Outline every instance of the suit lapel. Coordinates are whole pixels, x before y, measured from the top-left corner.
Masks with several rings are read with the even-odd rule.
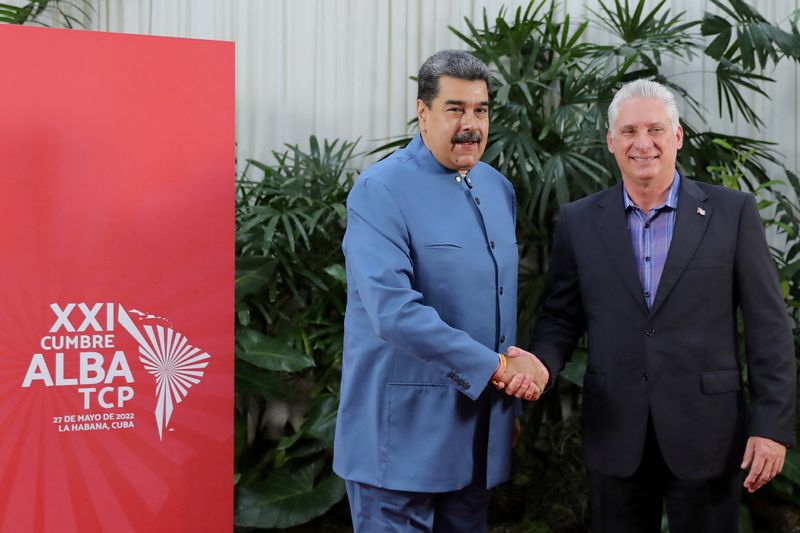
[[[681,182],[674,230],[669,250],[650,314],[655,314],[667,298],[681,276],[695,252],[703,236],[712,214],[713,206],[707,203],[708,197],[694,182],[682,177]]]
[[[609,257],[614,271],[618,273],[634,298],[645,311],[647,310],[642,288],[636,269],[624,205],[622,183],[620,182],[615,186],[611,187],[598,199],[597,206],[598,213],[596,227],[601,241]]]

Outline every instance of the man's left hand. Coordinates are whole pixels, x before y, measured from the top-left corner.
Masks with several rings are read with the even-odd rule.
[[[741,469],[749,469],[749,474],[744,482],[744,486],[751,494],[759,489],[781,472],[784,464],[786,449],[784,445],[770,439],[762,437],[753,436],[748,439]]]

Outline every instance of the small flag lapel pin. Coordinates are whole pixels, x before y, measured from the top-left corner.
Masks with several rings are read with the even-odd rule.
[[[706,211],[702,208],[697,206],[696,213],[701,216],[705,216],[706,215]]]

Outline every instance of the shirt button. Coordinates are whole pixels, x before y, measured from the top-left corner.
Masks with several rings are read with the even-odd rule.
[[[505,335],[501,335],[500,340],[499,338],[500,343],[504,343],[506,339]]]
[[[645,334],[647,337],[651,337],[654,336],[655,332],[655,330],[653,329],[649,329],[647,330],[646,330]]]
[[[646,223],[644,226],[644,228],[649,229],[650,227],[650,223]]]
[[[494,241],[490,241],[490,248],[493,249],[495,248],[495,243]]]
[[[647,292],[647,290],[644,294],[645,297],[648,298],[650,297],[650,292]]]
[[[647,256],[646,258],[645,256],[645,261],[648,262],[651,260],[651,257]]]
[[[501,286],[499,289],[499,294],[502,295],[504,294],[504,288]]]
[[[474,199],[476,204],[479,205],[480,205],[480,201],[479,197],[475,197]]]
[[[456,175],[455,177],[455,181],[458,183],[460,183],[462,178],[461,177],[460,175]]]

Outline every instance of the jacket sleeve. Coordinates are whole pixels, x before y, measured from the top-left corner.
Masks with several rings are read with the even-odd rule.
[[[400,210],[387,187],[378,181],[363,176],[353,188],[348,199],[348,224],[343,245],[349,277],[358,293],[375,333],[397,349],[425,363],[436,366],[463,393],[474,400],[479,396],[489,381],[498,364],[498,356],[494,351],[475,340],[465,332],[454,328],[445,323],[434,308],[424,304],[423,295],[413,288],[414,272],[410,243],[412,238]]]
[[[791,325],[780,288],[776,270],[773,264],[754,197],[749,194],[744,203],[739,222],[735,262],[735,275],[744,321],[748,375],[751,405],[750,435],[764,437],[793,446],[795,439],[794,425],[796,396],[796,366]]]
[[[580,337],[584,334],[586,327],[582,304],[578,273],[571,242],[567,209],[563,206],[560,211],[553,242],[552,250],[541,303],[540,313],[532,332],[531,351],[545,364],[549,372],[548,388],[552,387],[558,375],[570,358]]]

